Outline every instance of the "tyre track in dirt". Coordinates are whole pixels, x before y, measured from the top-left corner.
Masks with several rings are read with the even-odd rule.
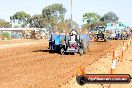
[[[112,51],[115,47],[121,43],[123,41],[110,41],[112,42],[100,43],[102,42],[98,43],[91,42],[90,47],[90,52],[85,55],[81,56],[77,54],[78,55],[66,55],[62,56],[56,53],[51,54],[47,52],[47,46],[42,43],[38,45],[26,47],[21,47],[21,49],[17,47],[18,48],[11,48],[7,50],[1,51],[0,52],[0,58],[1,56],[0,63],[0,88],[8,88],[10,85],[10,88],[57,88],[63,84],[65,84],[71,77],[75,76],[76,72],[76,67],[82,64],[87,66],[93,63],[99,59],[102,56],[108,52]],[[39,52],[39,51],[43,51],[44,52]],[[35,52],[32,51],[37,51]]]

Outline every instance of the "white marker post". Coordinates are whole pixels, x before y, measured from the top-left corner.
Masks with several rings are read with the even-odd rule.
[[[112,63],[111,74],[115,74],[116,64],[115,51],[113,51],[112,59]]]

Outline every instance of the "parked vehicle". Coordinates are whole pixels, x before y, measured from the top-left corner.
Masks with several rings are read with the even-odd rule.
[[[119,39],[124,40],[129,39],[127,38],[131,35],[130,34],[129,30],[125,29],[115,29],[117,30],[112,30],[110,35],[109,35],[108,39],[114,40],[118,40]]]

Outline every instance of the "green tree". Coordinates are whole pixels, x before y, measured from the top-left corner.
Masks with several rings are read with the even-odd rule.
[[[91,25],[87,23],[82,25],[82,29],[90,29],[90,27]]]
[[[66,12],[66,10],[62,4],[61,4],[55,3],[57,4],[53,4],[45,7],[42,11],[43,19],[44,17],[45,22],[49,23],[48,24],[47,26],[50,28],[52,28],[59,23],[59,22],[64,21],[64,16]]]
[[[83,21],[87,21],[87,23],[91,24],[99,21],[101,17],[101,16],[96,13],[92,12],[88,13],[84,13],[83,16]]]
[[[119,20],[119,17],[113,12],[109,12],[105,14],[104,15],[100,20],[100,21],[105,22],[115,22]]]
[[[27,26],[28,22],[28,20],[30,17],[30,15],[23,11],[18,12],[20,11],[16,12],[14,15],[10,16],[10,18],[11,22],[21,24],[21,27],[23,27]]]
[[[58,23],[57,26],[58,30],[61,30],[59,31],[64,30],[66,30],[64,31],[70,32],[71,28],[70,24],[71,26],[70,22],[71,24],[71,20],[69,19],[65,19],[65,20]],[[77,29],[78,28],[78,24],[74,21],[72,19],[72,25],[75,26],[73,27]]]
[[[48,27],[47,26],[48,24],[42,15],[40,14],[41,15],[36,15],[32,16],[29,20],[28,18],[28,22],[29,22],[31,27],[42,28]]]
[[[11,27],[11,24],[10,23],[5,21],[6,20],[0,19],[0,28],[4,28],[2,27],[7,28]]]
[[[82,28],[89,29],[94,29],[98,26],[106,26],[107,22],[106,21],[102,21],[102,17],[96,13],[91,12],[89,13],[85,13],[83,16],[83,21],[87,21],[86,22],[83,26]]]
[[[57,24],[58,31],[59,30],[68,30],[69,28],[69,21],[67,20],[63,21],[62,21]]]

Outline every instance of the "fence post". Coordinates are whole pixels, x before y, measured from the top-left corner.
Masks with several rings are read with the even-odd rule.
[[[123,43],[121,56],[121,62],[124,58],[124,54],[125,50],[124,41]]]

